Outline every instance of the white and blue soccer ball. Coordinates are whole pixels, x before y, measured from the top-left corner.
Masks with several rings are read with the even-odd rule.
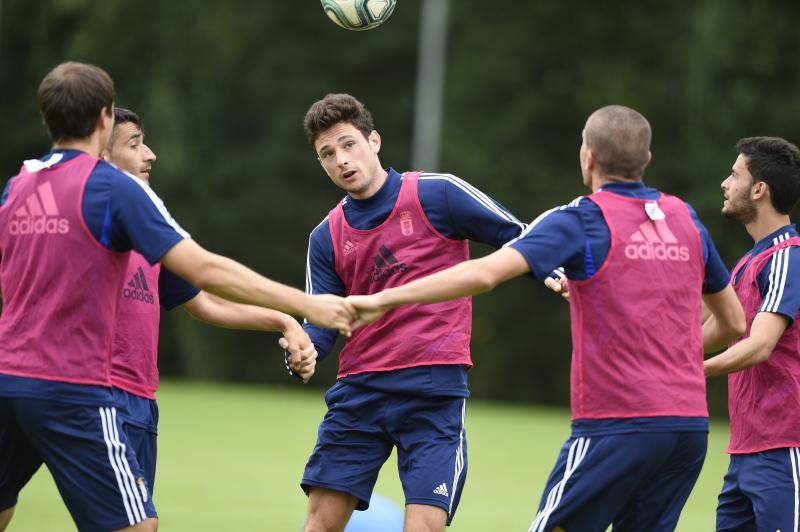
[[[396,5],[396,0],[321,0],[322,7],[329,18],[340,27],[350,30],[360,31],[373,29],[384,23],[392,14]]]

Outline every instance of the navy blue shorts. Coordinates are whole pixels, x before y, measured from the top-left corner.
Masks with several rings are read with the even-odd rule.
[[[632,433],[585,437],[571,436],[563,447],[548,481],[530,532],[550,531],[558,526],[572,532],[605,530],[612,523],[614,531],[674,531],[682,509],[701,471],[707,448],[707,432],[698,432]]]
[[[144,473],[145,484],[152,497],[156,472],[158,423],[159,413],[157,402],[113,387],[112,391],[117,410],[117,414],[122,423],[122,427],[128,438],[128,445],[132,447],[138,462]]]
[[[756,453],[731,455],[730,463],[718,501],[716,527],[717,531],[766,531],[773,532],[777,530],[788,532],[798,530],[800,507],[800,451],[796,448],[781,448]]]
[[[61,403],[39,399],[1,397],[0,405],[0,508],[5,509],[15,505],[20,492],[42,463],[46,464],[71,515],[80,531],[108,531],[134,525],[149,517],[156,517],[156,511],[145,485],[144,474],[128,441],[113,403],[95,406]]]
[[[301,485],[307,494],[313,486],[349,493],[358,499],[357,510],[366,510],[379,472],[395,446],[397,448],[398,470],[407,504],[421,504],[440,507],[448,513],[447,523],[451,522],[456,511],[466,477],[467,463],[467,446],[464,426],[465,398],[427,397],[392,394],[338,382],[324,395],[329,409],[319,427],[317,443],[307,464]]]

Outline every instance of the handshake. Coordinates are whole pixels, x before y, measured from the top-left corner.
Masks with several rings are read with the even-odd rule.
[[[309,296],[305,314],[309,322],[322,327],[338,330],[342,334],[348,337],[357,329],[377,320],[388,309],[382,308],[379,295],[370,295],[350,296],[346,298],[327,294]],[[298,323],[294,322],[294,326],[287,328],[279,342],[280,347],[286,352],[286,368],[307,383],[315,372],[317,353],[315,346],[307,334]]]

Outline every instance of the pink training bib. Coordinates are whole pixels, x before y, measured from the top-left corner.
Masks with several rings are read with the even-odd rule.
[[[771,449],[800,446],[800,347],[800,328],[796,319],[784,332],[767,361],[728,375],[729,411],[731,426],[731,436],[727,452],[734,454],[759,452]],[[747,326],[745,334],[731,345],[749,337],[752,322],[760,310],[762,299],[757,280],[758,274],[776,252],[791,246],[800,246],[800,238],[793,237],[765,250],[748,261],[748,256],[743,257],[734,269],[731,278],[733,282],[739,272],[744,269],[738,281],[734,286],[745,312]]]
[[[677,198],[663,194],[658,201],[635,199],[601,190],[587,197],[599,206],[610,231],[611,243],[607,258],[596,274],[587,280],[569,282],[573,349],[571,373],[571,403],[573,419],[590,419],[668,416],[707,417],[701,326],[701,301],[704,267],[701,238],[686,205]]]
[[[397,202],[390,216],[379,226],[370,230],[359,230],[351,227],[346,221],[341,203],[329,213],[329,225],[334,248],[336,271],[345,286],[346,295],[372,294],[394,286],[398,286],[452,266],[469,258],[468,243],[447,238],[434,229],[425,215],[418,198],[418,173],[405,173]],[[462,364],[472,367],[469,348],[471,332],[471,298],[466,297],[451,301],[419,305],[409,305],[390,310],[377,321],[353,333],[340,353],[338,377],[373,371],[384,371],[435,364]]]
[[[82,216],[82,199],[86,181],[99,160],[82,153],[70,161],[30,172],[24,167],[11,182],[7,201],[0,209],[0,284],[3,296],[3,311],[0,317],[0,373],[17,376],[83,384],[110,386],[110,360],[112,335],[116,319],[118,298],[129,253],[116,253],[102,246],[89,231]]]
[[[111,381],[114,386],[133,394],[154,400],[159,380],[157,361],[160,309],[158,285],[160,264],[151,266],[143,256],[131,251],[124,283],[120,292],[119,309],[113,343],[111,375]]]

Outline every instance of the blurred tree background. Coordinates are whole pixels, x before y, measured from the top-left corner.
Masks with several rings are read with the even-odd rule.
[[[317,1],[287,2],[249,0],[158,2],[67,0],[0,0],[0,166],[8,177],[16,172],[22,160],[47,153],[49,141],[38,114],[35,96],[39,81],[55,64],[68,59],[100,64],[116,79],[118,105],[135,109],[145,120],[147,142],[158,155],[151,183],[180,222],[206,248],[237,258],[265,275],[302,287],[308,234],[342,195],[322,171],[304,138],[301,122],[308,105],[328,92],[351,92],[367,104],[383,137],[382,162],[403,171],[409,167],[417,58],[420,2],[401,0],[388,24],[371,32],[347,32],[328,22]],[[800,32],[800,2],[698,0],[693,2],[625,1],[606,3],[521,2],[492,6],[472,0],[450,2],[441,167],[425,169],[457,174],[505,204],[525,222],[583,193],[577,159],[582,124],[593,109],[614,102],[640,110],[653,124],[653,162],[645,177],[647,183],[689,200],[705,222],[729,266],[752,244],[741,226],[720,217],[720,186],[735,158],[734,143],[739,137],[766,134],[800,141]],[[529,279],[519,279],[475,300],[472,389],[475,396],[553,404],[567,404],[570,342],[567,305]],[[179,310],[163,314],[160,357],[163,374],[193,378],[288,383],[275,335],[220,330],[195,322]],[[713,413],[725,414],[725,383],[721,380],[710,385]],[[313,385],[329,386],[335,377],[335,356],[322,364]]]

